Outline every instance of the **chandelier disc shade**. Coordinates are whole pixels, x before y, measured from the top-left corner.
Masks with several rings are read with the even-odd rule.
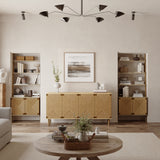
[[[116,13],[115,17],[119,17],[125,14],[126,13],[124,13],[120,11],[116,11]]]
[[[135,13],[137,12],[133,11],[132,12],[132,20],[135,20]]]
[[[99,11],[105,10],[104,9],[108,6],[106,5],[99,5],[98,9],[99,7]]]
[[[63,19],[62,17],[63,21],[67,23],[68,22],[70,18],[68,17],[63,17]]]
[[[25,11],[21,11],[22,20],[23,20],[27,19],[25,18],[25,14],[26,12]]]
[[[58,4],[60,5],[55,5],[56,8],[62,11],[63,11],[64,7],[64,4]]]
[[[41,15],[47,17],[49,16],[48,11],[43,11],[39,13]]]
[[[105,19],[101,17],[96,17],[96,20],[98,23],[103,21]]]

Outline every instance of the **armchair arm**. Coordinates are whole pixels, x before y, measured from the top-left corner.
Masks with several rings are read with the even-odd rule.
[[[11,121],[12,118],[11,107],[0,107],[0,118],[10,119]]]

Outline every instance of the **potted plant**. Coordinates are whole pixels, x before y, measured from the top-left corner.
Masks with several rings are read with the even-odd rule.
[[[61,71],[56,67],[55,66],[54,62],[52,62],[53,66],[53,72],[54,78],[56,83],[54,85],[55,89],[56,87],[59,93],[59,89],[61,86],[60,82],[59,84]]]
[[[92,131],[92,124],[90,120],[90,119],[84,117],[80,117],[82,118],[76,120],[74,124],[74,126],[76,130],[79,134],[78,138],[80,142],[81,141],[88,141],[88,139],[87,132]]]

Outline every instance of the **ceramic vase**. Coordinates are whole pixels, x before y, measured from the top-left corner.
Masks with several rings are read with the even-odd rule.
[[[61,85],[59,82],[55,82],[54,86],[57,90],[58,93],[59,91],[59,87],[60,89]]]
[[[79,141],[88,141],[88,137],[86,132],[84,131],[85,132],[80,132],[78,138]]]

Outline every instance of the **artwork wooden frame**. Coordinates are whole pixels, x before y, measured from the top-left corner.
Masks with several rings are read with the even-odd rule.
[[[65,52],[64,55],[64,82],[95,82],[95,52]]]

